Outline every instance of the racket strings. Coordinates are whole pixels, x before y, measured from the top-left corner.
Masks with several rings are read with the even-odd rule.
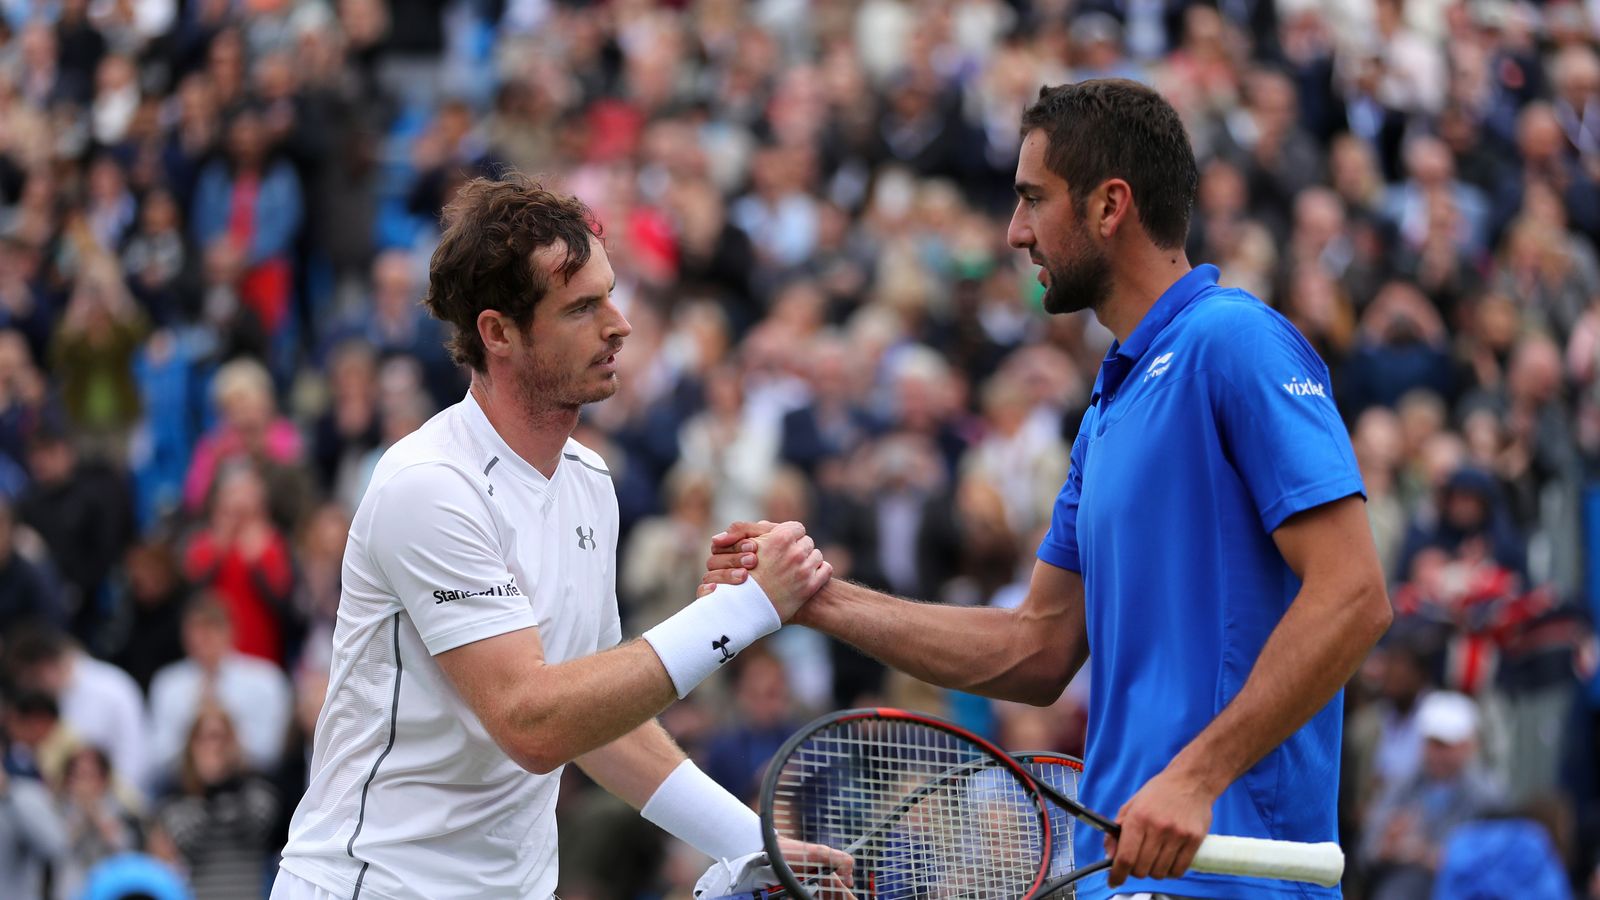
[[[895,900],[930,897],[958,900],[1014,900],[1027,894],[1038,878],[1045,837],[1044,825],[1033,798],[1012,773],[971,742],[943,730],[907,721],[845,720],[811,735],[783,765],[773,798],[773,826],[784,836],[845,850],[855,858],[855,879],[848,885],[791,862],[797,876],[807,881],[816,900],[844,900],[849,897]]]
[[[1074,828],[1075,820],[1067,811],[1053,804],[1046,804],[1050,818],[1053,847],[1049,875],[1052,880],[1071,873],[1075,868]],[[1040,758],[1027,761],[1023,767],[1038,781],[1048,785],[1069,799],[1078,800],[1080,770],[1060,760]],[[1053,900],[1061,900],[1075,895],[1075,888],[1070,885],[1050,895]]]

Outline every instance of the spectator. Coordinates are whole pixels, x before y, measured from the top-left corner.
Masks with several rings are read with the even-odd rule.
[[[346,324],[339,332],[343,339],[357,338],[369,345],[382,360],[399,355],[422,362],[426,384],[435,407],[440,407],[456,401],[465,390],[465,384],[444,348],[445,335],[438,321],[427,315],[420,303],[414,262],[409,253],[390,249],[378,255],[374,261],[372,274],[373,292],[370,302],[363,305],[363,312],[357,320]]]
[[[850,359],[850,348],[840,339],[825,337],[814,342],[807,356],[810,397],[806,405],[785,414],[781,426],[782,432],[780,454],[784,462],[797,466],[808,475],[816,476],[822,463],[847,456],[864,442],[873,431],[871,419],[858,403],[856,361]]]
[[[49,565],[25,556],[18,550],[16,513],[8,503],[0,498],[0,635],[8,635],[23,626],[66,627],[70,612],[64,593]]]
[[[114,771],[132,785],[142,785],[147,769],[148,745],[144,699],[135,681],[119,668],[90,656],[59,631],[40,630],[14,637],[6,656],[15,681],[25,689],[42,692],[58,701],[62,722],[81,740],[107,750]]]
[[[982,402],[988,433],[968,450],[962,465],[963,472],[980,476],[997,490],[1007,524],[1013,533],[1027,533],[1048,522],[1051,503],[1048,486],[1064,481],[1070,449],[1054,431],[1039,427],[1038,420],[1030,418],[1031,406],[1022,384],[1002,376],[992,379],[986,389]]]
[[[705,383],[707,402],[706,410],[685,422],[679,434],[683,465],[693,470],[717,475],[711,518],[720,521],[758,520],[759,500],[777,462],[779,436],[776,422],[756,420],[747,408],[744,382],[732,367],[721,367],[710,372]]]
[[[58,704],[50,695],[38,691],[20,690],[5,704],[4,734],[5,740],[4,773],[14,777],[44,781],[48,772],[58,772],[77,739],[60,721]]]
[[[312,432],[311,458],[322,491],[345,495],[350,492],[344,486],[353,476],[369,452],[379,446],[381,441],[381,424],[378,406],[378,358],[375,349],[364,340],[355,339],[340,343],[330,352],[327,364],[329,395],[328,406],[317,419]]]
[[[214,481],[223,463],[242,457],[261,465],[280,469],[299,462],[302,453],[299,433],[294,424],[278,414],[270,374],[257,361],[240,359],[229,363],[219,369],[212,383],[212,396],[220,415],[220,422],[196,442],[190,467],[184,481],[185,507],[192,513],[199,512],[212,492]]]
[[[704,543],[718,526],[712,512],[717,478],[712,473],[679,466],[667,474],[662,490],[666,514],[642,520],[634,527],[621,554],[618,588],[627,628],[631,632],[651,628],[681,607],[681,598],[698,584],[704,569]]]
[[[69,834],[56,808],[50,790],[37,780],[15,777],[0,770],[0,882],[19,897],[43,897],[46,871],[66,860],[69,850]]]
[[[160,805],[154,817],[154,827],[177,855],[173,862],[184,867],[197,900],[258,900],[270,853],[268,845],[280,802],[269,785],[247,767],[229,715],[216,706],[202,706],[189,730],[181,758],[179,790]]]
[[[1454,827],[1485,815],[1500,801],[1500,792],[1478,763],[1478,714],[1474,701],[1460,694],[1436,692],[1421,702],[1417,714],[1417,728],[1424,741],[1421,770],[1411,778],[1390,788],[1364,823],[1363,862],[1373,869],[1371,900],[1405,900],[1429,896],[1444,840]]]
[[[60,805],[69,843],[69,852],[52,874],[58,900],[76,900],[81,894],[90,870],[106,858],[135,849],[138,844],[137,821],[133,812],[114,794],[109,761],[104,752],[92,746],[76,749],[66,761],[59,789]]]
[[[293,606],[295,617],[306,622],[308,633],[305,647],[319,649],[330,642],[337,615],[341,584],[343,558],[351,520],[349,508],[340,502],[333,501],[320,505],[305,520],[296,543],[296,585]]]
[[[186,609],[183,620],[184,659],[160,669],[151,684],[150,703],[153,760],[156,779],[172,779],[181,761],[187,738],[202,707],[212,703],[238,725],[236,731],[245,763],[256,772],[275,772],[281,760],[291,709],[291,692],[287,678],[279,667],[235,650],[234,629],[227,608],[215,598],[201,594]]]
[[[184,657],[181,639],[181,619],[186,593],[180,580],[178,562],[170,546],[161,540],[144,540],[128,549],[122,567],[124,575],[122,610],[128,618],[127,632],[110,660],[130,674],[144,691],[148,691],[151,681],[159,669]]]
[[[303,204],[299,179],[288,161],[276,160],[259,111],[247,109],[236,112],[227,126],[227,152],[224,159],[210,163],[201,172],[195,194],[192,226],[196,243],[217,257],[217,264],[237,290],[241,301],[269,336],[277,334],[288,314],[292,280],[291,247],[301,223]]]
[[[285,633],[290,624],[288,604],[294,584],[288,543],[270,519],[264,480],[249,464],[237,464],[224,471],[218,478],[207,523],[188,543],[182,568],[189,582],[212,591],[227,609],[234,626],[234,646],[240,652],[281,665],[285,657]]]
[[[1421,702],[1435,685],[1432,669],[1436,655],[1428,645],[1432,629],[1418,622],[1407,622],[1392,630],[1374,652],[1367,666],[1375,683],[1376,695],[1351,716],[1346,729],[1346,759],[1350,766],[1340,788],[1349,796],[1348,809],[1356,820],[1364,819],[1372,804],[1398,785],[1411,781],[1421,766],[1423,739],[1418,727],[1418,712]]]
[[[167,188],[157,188],[146,194],[133,232],[121,253],[121,263],[130,288],[150,323],[159,327],[191,322],[199,317],[199,257],[183,232],[181,211],[177,199]]]
[[[1392,407],[1406,392],[1421,388],[1446,396],[1453,395],[1453,374],[1445,326],[1437,311],[1413,285],[1394,280],[1386,285],[1361,316],[1358,343],[1345,366],[1345,387],[1340,400],[1348,415],[1356,415],[1374,403]]]
[[[1445,144],[1436,138],[1429,136],[1410,139],[1405,149],[1406,181],[1390,190],[1384,198],[1382,213],[1410,246],[1422,246],[1431,226],[1429,206],[1440,195],[1451,200],[1460,218],[1451,236],[1457,247],[1466,252],[1481,252],[1489,243],[1488,203],[1480,191],[1456,179],[1453,157]]]
[[[34,480],[19,502],[18,514],[22,522],[40,535],[70,594],[61,599],[74,613],[72,632],[92,646],[101,647],[109,608],[108,581],[114,567],[120,561],[132,530],[132,510],[127,488],[120,473],[110,465],[96,461],[81,461],[69,435],[47,427],[36,431],[29,445],[28,461]]]

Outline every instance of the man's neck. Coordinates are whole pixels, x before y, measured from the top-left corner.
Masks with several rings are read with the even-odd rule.
[[[1171,286],[1192,269],[1182,248],[1164,249],[1149,245],[1141,252],[1127,255],[1112,275],[1113,283],[1110,295],[1095,311],[1101,323],[1113,333],[1119,343],[1125,343],[1158,300]]]
[[[490,379],[476,373],[472,380],[471,391],[491,425],[510,448],[547,478],[553,477],[560,460],[562,451],[578,420],[578,408],[544,408],[531,410],[519,408],[511,378]]]

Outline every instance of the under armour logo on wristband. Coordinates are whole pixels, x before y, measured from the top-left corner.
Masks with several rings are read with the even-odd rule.
[[[580,549],[594,549],[597,545],[594,536],[594,528],[589,528],[586,535],[584,526],[577,526],[576,529],[578,536],[578,545]]]
[[[722,656],[717,664],[721,665],[734,658],[736,654],[728,651],[727,647],[730,642],[729,636],[724,635],[718,640],[711,642],[712,649],[721,650]]]

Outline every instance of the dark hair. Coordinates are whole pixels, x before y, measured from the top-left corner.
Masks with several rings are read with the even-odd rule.
[[[6,704],[12,714],[25,717],[44,716],[53,719],[59,718],[59,706],[55,698],[44,692],[35,690],[26,690],[18,693]]]
[[[185,623],[192,622],[216,626],[231,628],[233,623],[231,612],[218,596],[208,591],[200,591],[191,597],[184,607],[181,617]]]
[[[12,635],[6,656],[10,665],[20,669],[30,668],[37,665],[56,661],[66,656],[73,644],[66,634],[55,627],[43,624],[31,624],[18,628]]]
[[[566,256],[556,270],[564,282],[575,274],[591,259],[590,237],[602,234],[587,205],[574,197],[556,194],[517,172],[505,172],[496,180],[478,177],[464,184],[444,212],[446,229],[430,261],[429,283],[424,303],[433,316],[455,327],[455,333],[448,346],[456,362],[481,372],[485,367],[485,350],[477,328],[478,315],[486,309],[501,312],[523,328],[531,321],[535,306],[551,288],[548,277],[532,259],[534,252],[560,244]]]
[[[1168,250],[1184,245],[1199,180],[1196,160],[1184,126],[1175,109],[1154,90],[1128,79],[1105,79],[1041,88],[1038,100],[1023,113],[1021,129],[1023,136],[1038,128],[1048,137],[1047,167],[1064,180],[1081,212],[1089,193],[1108,179],[1120,178],[1130,185],[1139,220],[1155,244]]]
[[[113,771],[109,755],[104,749],[97,745],[88,743],[83,743],[74,748],[63,765],[60,776],[63,782],[67,778],[80,758],[85,757],[91,759],[99,768],[101,773],[109,779],[112,775]]]

